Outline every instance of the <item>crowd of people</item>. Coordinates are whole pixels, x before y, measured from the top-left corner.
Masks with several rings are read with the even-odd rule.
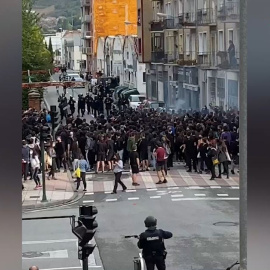
[[[158,184],[167,183],[166,177],[168,172],[173,166],[174,161],[183,162],[188,172],[206,173],[211,175],[210,181],[222,177],[223,173],[228,179],[230,174],[235,174],[235,166],[239,161],[239,114],[231,111],[226,112],[216,109],[210,110],[206,107],[199,112],[192,112],[179,115],[174,115],[150,109],[136,110],[129,108],[111,109],[112,101],[108,93],[106,93],[101,85],[97,94],[101,96],[99,100],[102,108],[105,101],[106,118],[103,111],[92,106],[93,100],[88,93],[85,97],[79,96],[77,115],[75,117],[75,100],[71,97],[69,102],[64,94],[58,98],[62,120],[65,116],[65,122],[60,125],[55,135],[55,141],[51,140],[46,145],[45,158],[48,179],[56,179],[55,173],[69,169],[75,172],[79,167],[81,172],[80,177],[77,177],[77,190],[81,179],[84,184],[84,190],[86,190],[85,173],[92,170],[96,173],[108,171],[114,171],[116,183],[120,183],[125,191],[126,186],[121,184],[121,174],[125,167],[132,170],[132,185],[138,186],[137,175],[140,170],[145,171],[152,170],[156,171],[159,179]],[[29,177],[35,181],[37,190],[41,185],[38,174],[40,170],[40,151],[38,135],[40,125],[49,125],[49,112],[44,109],[41,113],[31,109],[23,113],[22,173],[24,181]],[[95,118],[88,122],[84,117],[85,113],[94,114]],[[117,184],[113,191],[114,194],[117,188]],[[102,92],[107,95],[105,98]]]

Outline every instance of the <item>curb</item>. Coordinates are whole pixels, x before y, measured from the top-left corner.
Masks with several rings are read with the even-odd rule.
[[[81,194],[74,192],[75,189],[73,185],[72,186],[74,194],[73,195],[70,199],[64,200],[58,200],[60,201],[42,203],[37,205],[31,205],[23,206],[22,204],[22,211],[23,213],[30,212],[36,210],[44,210],[49,208],[53,208],[67,205],[73,202],[79,201],[83,196],[83,194],[79,195]],[[70,182],[73,182],[71,172],[68,170],[67,172],[68,178]]]

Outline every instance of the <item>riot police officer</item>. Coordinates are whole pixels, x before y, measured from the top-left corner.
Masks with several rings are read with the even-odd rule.
[[[142,255],[145,261],[146,266],[148,270],[154,270],[156,265],[158,270],[165,270],[166,268],[165,261],[167,252],[166,251],[164,243],[164,239],[168,239],[173,236],[171,232],[162,230],[156,228],[157,224],[157,219],[149,215],[144,222],[147,229],[146,231],[140,234],[138,244],[137,244],[140,249],[142,249]]]

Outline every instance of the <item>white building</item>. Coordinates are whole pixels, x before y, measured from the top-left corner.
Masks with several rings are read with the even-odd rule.
[[[71,69],[77,72],[81,71],[85,71],[86,63],[86,55],[82,53],[82,44],[81,33],[80,29],[75,31],[65,31],[67,32],[63,35],[64,51],[63,49],[64,55],[64,64],[68,67],[66,68]]]
[[[63,40],[62,38],[65,33],[66,32],[57,32],[54,34],[46,35],[44,36],[44,40],[46,43],[48,47],[51,38],[52,47],[55,57],[54,59],[57,64],[63,64],[64,56],[62,60],[63,52]],[[55,52],[58,51],[59,53]]]
[[[111,75],[115,77],[119,77],[120,81],[120,85],[123,85],[124,81],[124,74],[123,70],[124,58],[124,47],[125,37],[121,36],[117,36],[113,38],[112,51],[112,70]]]

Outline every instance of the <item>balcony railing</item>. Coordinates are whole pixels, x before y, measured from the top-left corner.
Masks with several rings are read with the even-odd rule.
[[[188,51],[190,52],[184,51],[183,52],[178,54],[178,59],[176,61],[177,64],[181,66],[195,66],[197,63],[196,53],[194,52]]]
[[[196,13],[192,12],[186,12],[188,13],[184,13],[183,16],[183,26],[196,26]]]
[[[238,70],[239,68],[239,62],[240,58],[239,56],[239,52],[235,52],[234,54],[230,53],[229,53],[226,51],[218,51],[216,55],[217,55],[217,67],[224,69],[234,69]]]
[[[151,24],[151,31],[163,31],[164,27],[164,21],[160,21],[162,20],[158,21],[152,21]]]
[[[90,55],[92,54],[92,47],[83,47],[82,52],[83,54]]]
[[[86,23],[90,23],[91,21],[91,16],[89,15],[84,15],[82,19],[83,22]]]
[[[91,6],[91,0],[81,0],[81,5],[82,7],[87,6]]]
[[[197,12],[197,17],[196,22],[197,20],[197,25],[203,25],[216,24],[216,10],[212,9],[199,9]]]
[[[156,63],[164,63],[165,54],[163,50],[159,50],[161,51],[155,51],[151,53],[151,62]]]
[[[216,52],[201,52],[197,53],[197,65],[201,67],[201,68],[206,67],[204,68],[215,67],[217,66],[217,57]]]
[[[178,59],[178,53],[177,51],[174,51],[170,52],[166,52],[164,56],[164,63],[167,64],[176,64],[176,62]]]
[[[87,31],[83,32],[83,38],[85,39],[89,39],[93,36],[92,35],[91,31]]]
[[[238,22],[240,18],[240,3],[238,2],[226,2],[225,5],[223,5],[218,8],[217,15],[218,19],[222,21],[234,22]]]
[[[178,29],[182,27],[183,18],[179,16],[178,17],[174,17],[170,18],[164,20],[164,29]]]

